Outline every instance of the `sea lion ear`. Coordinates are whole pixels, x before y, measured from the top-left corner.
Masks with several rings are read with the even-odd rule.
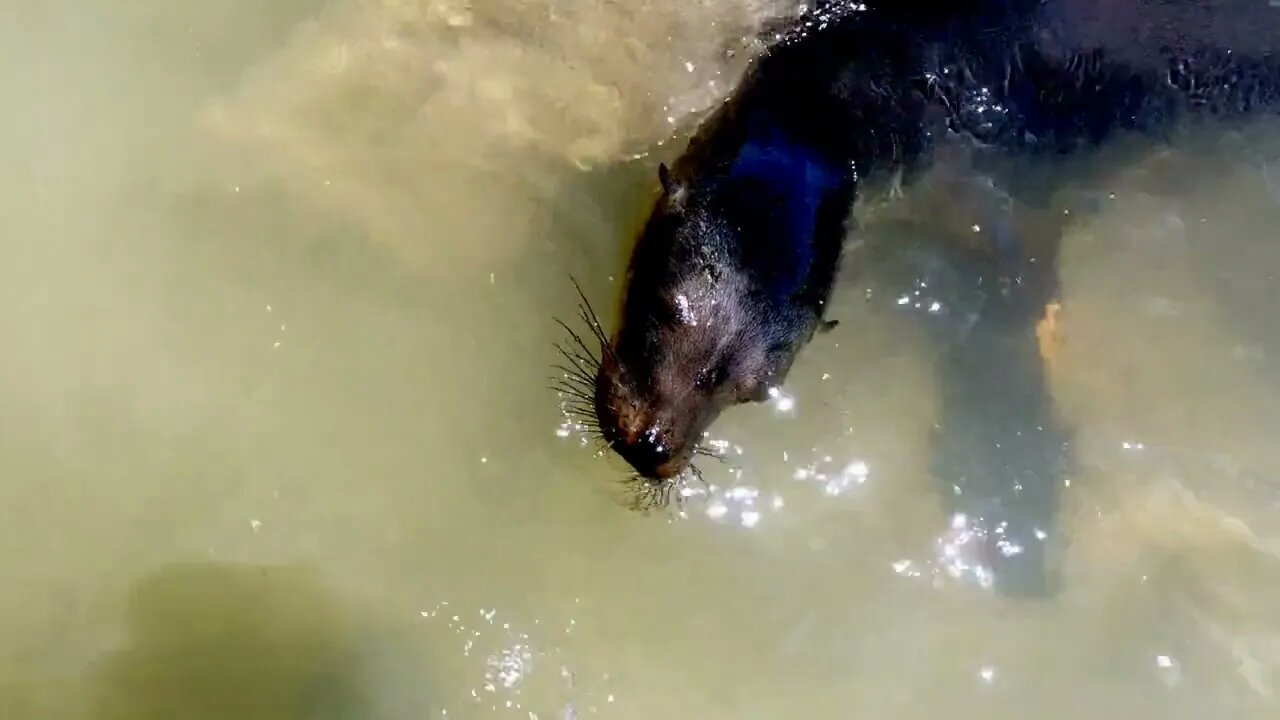
[[[658,176],[662,187],[667,196],[669,206],[679,209],[682,205],[686,195],[686,187],[672,176],[670,169],[665,163],[660,163],[658,170]]]

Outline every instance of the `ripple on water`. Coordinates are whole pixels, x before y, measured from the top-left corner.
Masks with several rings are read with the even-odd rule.
[[[717,525],[754,529],[762,525],[768,517],[779,515],[787,506],[785,493],[778,486],[783,484],[816,487],[822,496],[836,498],[868,482],[872,471],[867,460],[855,454],[841,457],[810,447],[808,460],[796,461],[801,453],[783,452],[783,462],[791,468],[789,474],[763,478],[760,484],[746,483],[747,469],[740,463],[746,454],[744,447],[727,439],[704,434],[698,453],[698,459],[719,461],[727,478],[722,482],[708,481],[702,469],[694,468],[668,483],[660,496],[674,503],[673,520],[704,518]],[[554,431],[556,437],[584,447],[595,445],[597,456],[608,453],[593,425],[577,410],[562,403],[559,421]],[[769,390],[767,404],[779,419],[794,418],[797,413],[797,397],[775,386]],[[822,379],[826,381],[831,375],[824,373]]]

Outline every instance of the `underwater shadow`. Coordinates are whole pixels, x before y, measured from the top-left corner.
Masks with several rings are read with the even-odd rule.
[[[264,566],[194,563],[169,566],[133,585],[129,602],[126,646],[103,662],[93,679],[96,703],[88,716],[94,720],[153,720],[180,718],[191,720],[329,720],[401,716],[388,713],[374,691],[369,641],[325,587],[317,571],[297,566]]]

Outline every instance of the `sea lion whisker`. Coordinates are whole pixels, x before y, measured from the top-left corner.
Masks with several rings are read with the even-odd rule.
[[[588,323],[601,335],[603,334],[602,325],[596,312],[576,279],[571,276],[571,281],[575,288],[581,301],[581,308],[587,317]]]
[[[562,408],[562,416],[569,426],[568,429],[572,431],[577,431],[580,435],[584,435],[593,440],[601,440],[603,436],[598,425],[590,421],[586,414],[579,411],[569,410]]]
[[[589,364],[598,364],[599,359],[593,355],[582,353],[575,348],[567,348],[559,343],[555,343],[554,346],[561,355],[575,364],[584,360]]]
[[[593,387],[584,380],[580,378],[572,378],[563,376],[549,378],[548,381],[553,388],[562,388],[567,392],[584,395],[589,398],[593,396]]]
[[[659,490],[661,498],[660,506],[664,507],[670,504],[673,492],[675,491],[676,486],[676,482],[672,481],[667,481],[661,485]]]
[[[616,363],[617,358],[613,351],[611,344],[597,313],[578,282],[572,275],[570,279],[580,299],[579,311],[581,316],[597,339],[601,343],[602,355],[607,353]]]
[[[593,336],[597,339],[604,345],[608,345],[608,339],[606,334],[601,326],[588,309],[585,306],[579,305],[579,317],[588,327],[591,331]]]
[[[575,402],[562,401],[560,405],[561,410],[566,414],[570,414],[584,416],[580,419],[587,420],[594,420],[594,413],[588,404]]]
[[[584,421],[596,422],[593,408],[589,405],[580,401],[562,401],[560,405],[561,411],[566,415],[572,416],[576,419]]]
[[[635,474],[627,477],[624,482],[628,487],[631,497],[630,505],[631,509],[641,512],[648,512],[658,508],[664,507],[670,503],[670,496],[675,484],[672,480],[654,480]]]
[[[586,412],[591,406],[585,399],[568,397],[562,397],[560,400],[560,407],[563,409],[572,409],[578,412]]]
[[[632,473],[619,478],[618,482],[630,496],[633,504],[638,504],[637,501],[644,496],[649,481],[637,474]]]
[[[595,379],[583,372],[572,372],[570,369],[559,366],[553,366],[562,373],[559,378],[553,378],[558,381],[572,386],[589,393],[594,393]]]
[[[566,383],[585,391],[589,392],[593,392],[595,384],[595,379],[584,372],[575,372],[568,368],[557,365],[552,367],[560,371],[560,375],[549,379],[559,382]]]
[[[551,377],[546,380],[554,387],[564,388],[564,391],[568,392],[579,393],[589,398],[595,396],[595,383],[587,382],[589,380],[579,375],[571,375],[563,372],[559,377]]]
[[[571,412],[585,417],[583,419],[594,419],[594,411],[590,405],[582,401],[562,401],[560,405],[561,409],[566,412]]]
[[[583,372],[557,364],[552,367],[561,371],[562,377],[558,379],[565,382],[580,384],[586,389],[594,386],[594,379]]]
[[[554,384],[551,387],[562,395],[594,405],[594,393],[590,388],[577,384],[562,381]]]
[[[728,460],[722,455],[718,453],[700,448],[696,448],[693,452],[695,455],[712,459],[722,464],[727,464]]]
[[[608,337],[597,321],[590,316],[588,311],[580,307],[580,319],[587,324],[596,340],[599,342],[601,350],[600,352],[602,357],[607,355],[611,360],[618,361]]]
[[[558,318],[554,318],[554,321],[562,327],[566,331],[577,346],[589,357],[594,357],[594,354],[586,344],[581,335],[577,332],[573,330],[563,321]],[[610,354],[613,353],[610,349]]]
[[[562,395],[584,402],[594,402],[587,393],[578,388],[567,386],[560,384],[552,383],[549,387]]]
[[[584,379],[593,385],[600,367],[600,363],[587,359],[570,356],[564,356],[569,360],[569,364],[558,364],[554,366],[562,372],[570,375],[576,378]]]
[[[565,413],[563,418],[571,422],[572,427],[589,433],[592,438],[599,439],[604,439],[600,434],[600,426],[590,422],[579,415]]]
[[[594,386],[595,378],[590,374],[584,370],[571,367],[560,364],[552,364],[553,369],[559,371],[559,376],[552,376],[552,379],[565,381],[572,380],[581,382],[589,386]]]
[[[600,364],[600,360],[594,356],[586,355],[564,347],[557,343],[553,345],[561,355],[572,364],[576,366],[588,366],[594,370],[599,368]]]
[[[572,328],[562,319],[556,317],[552,320],[559,325],[569,336],[573,340],[575,345],[583,350],[589,356],[593,355],[590,349],[585,343],[580,333]]]
[[[696,464],[690,463],[689,468],[690,472],[699,483],[705,487],[708,485],[700,468]]]

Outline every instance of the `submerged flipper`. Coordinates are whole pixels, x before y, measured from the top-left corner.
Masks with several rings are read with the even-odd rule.
[[[960,190],[975,202],[959,203],[951,193],[947,206],[974,207],[976,214],[957,224],[965,229],[957,234],[924,214],[868,242],[858,253],[852,268],[881,306],[911,319],[937,351],[936,370],[941,403],[930,448],[930,465],[949,527],[943,535],[943,561],[949,570],[990,581],[1001,595],[1044,598],[1055,591],[1051,548],[1056,544],[1059,497],[1068,467],[1067,433],[1056,416],[1046,371],[1053,352],[1057,293],[1055,259],[1060,230],[1055,221],[1044,232],[1021,228],[1014,222],[1013,203],[993,182],[972,182]]]
[[[942,408],[933,448],[932,469],[953,527],[963,529],[980,550],[975,559],[988,571],[995,588],[1004,595],[1024,597],[1052,595],[1055,585],[1049,551],[1056,541],[1059,492],[1064,483],[1068,457],[1066,433],[1057,420],[1047,382],[1041,338],[1036,332],[1040,316],[1006,297],[992,300],[963,341],[954,345],[941,357],[939,368]]]
[[[1054,593],[1055,585],[1051,550],[1056,543],[1059,494],[1065,483],[1069,460],[1067,433],[1056,414],[1047,376],[1055,345],[1057,314],[1056,258],[1059,235],[1056,227],[1051,238],[1021,236],[1015,227],[1009,202],[990,205],[987,261],[981,282],[988,290],[966,333],[946,345],[938,361],[941,410],[932,451],[932,469],[953,527],[978,546],[975,560],[999,593],[1010,596],[1043,597]]]

